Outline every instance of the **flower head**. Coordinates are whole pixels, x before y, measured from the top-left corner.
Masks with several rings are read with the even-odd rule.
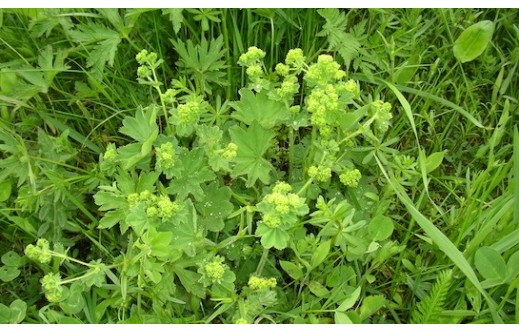
[[[297,49],[291,49],[287,54],[285,61],[286,64],[290,66],[298,69],[302,68],[303,65],[306,59],[305,58],[303,52],[300,48],[295,48]]]
[[[173,143],[169,142],[162,144],[160,147],[156,148],[156,168],[159,169],[163,170],[167,170],[171,168],[175,165],[175,156],[174,147]]]
[[[358,169],[354,169],[352,170],[347,170],[340,174],[339,179],[340,177],[340,182],[349,187],[354,187],[354,188],[358,186],[358,183],[361,178],[361,174],[359,170]]]
[[[268,279],[255,276],[251,276],[248,282],[248,285],[251,289],[259,291],[266,289],[274,288],[277,284],[275,278],[268,278]]]
[[[213,283],[220,283],[224,275],[227,268],[227,265],[223,263],[225,258],[218,256],[214,256],[211,261],[205,264],[202,268],[204,276],[208,279]]]
[[[265,57],[266,53],[260,49],[255,46],[251,46],[246,53],[241,55],[239,59],[238,64],[242,66],[248,67],[254,65],[259,64],[261,60]]]
[[[63,286],[61,286],[62,282],[61,279],[61,275],[53,273],[49,273],[44,276],[40,281],[46,297],[50,302],[58,302],[62,299],[63,291]]]
[[[51,258],[49,241],[43,238],[37,240],[36,246],[29,244],[25,249],[25,253],[28,258],[35,261],[38,261],[43,264],[46,264],[50,262]]]

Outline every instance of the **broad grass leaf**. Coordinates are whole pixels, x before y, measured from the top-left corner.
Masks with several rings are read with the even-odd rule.
[[[9,310],[10,308],[10,316],[9,323],[12,324],[17,324],[21,323],[24,319],[26,315],[27,305],[25,302],[19,299],[15,299],[11,304]]]
[[[304,275],[302,269],[297,265],[291,262],[287,261],[280,261],[281,268],[291,277],[295,280],[301,279]]]
[[[394,228],[392,220],[388,217],[381,215],[376,215],[371,221],[368,226],[368,231],[373,237],[374,241],[381,241],[387,239],[393,232]]]
[[[454,44],[453,49],[454,55],[456,59],[463,63],[471,61],[481,55],[487,47],[492,37],[494,29],[493,21],[485,20],[472,25],[463,31]]]
[[[320,283],[314,280],[313,280],[309,282],[308,286],[311,292],[318,297],[323,298],[327,297],[329,294],[329,290]]]
[[[519,275],[519,251],[516,251],[515,253],[510,256],[507,263],[508,275],[508,280],[512,280],[513,279]]]
[[[1,260],[6,266],[19,267],[23,266],[24,264],[24,259],[14,251],[10,251],[1,256]]]
[[[407,59],[395,73],[393,77],[394,82],[398,84],[405,84],[409,82],[413,78],[420,66],[420,53],[414,53]]]
[[[6,180],[1,183],[0,184],[0,202],[3,202],[7,200],[11,195],[11,191],[12,185],[11,180]]]
[[[4,282],[8,282],[13,280],[20,275],[20,270],[18,270],[18,268],[11,266],[3,266],[1,267],[0,268],[0,279]]]
[[[0,304],[0,324],[5,324],[9,323],[9,321],[11,313],[10,308],[5,305],[1,303]]]
[[[431,173],[433,171],[440,166],[443,160],[445,154],[445,150],[440,152],[436,152],[427,157],[425,161],[425,166],[427,174]]]
[[[322,263],[326,258],[327,257],[330,250],[331,244],[331,240],[329,240],[319,245],[319,247],[317,248],[312,256],[311,261],[311,265],[312,269],[316,267]]]
[[[360,317],[362,321],[363,321],[373,314],[375,313],[384,306],[386,305],[386,299],[381,295],[371,295],[373,296],[368,296],[364,299],[360,308]]]
[[[334,319],[336,324],[351,324],[353,323],[350,318],[346,314],[342,312],[336,311],[334,315]]]
[[[63,301],[59,304],[64,313],[70,315],[74,315],[79,313],[85,307],[85,303],[84,299],[82,295],[81,285],[78,283],[74,283],[70,288],[68,297]]]
[[[353,307],[360,295],[361,289],[360,285],[341,303],[337,309],[339,311],[345,311]]]
[[[507,269],[505,261],[497,251],[489,247],[482,247],[476,251],[474,259],[476,267],[482,276],[486,279],[505,281],[507,274]]]

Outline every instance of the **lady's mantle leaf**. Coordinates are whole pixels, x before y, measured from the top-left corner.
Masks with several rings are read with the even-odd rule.
[[[232,107],[237,111],[231,115],[235,118],[240,121],[249,125],[256,121],[264,128],[269,129],[282,123],[290,118],[290,114],[282,102],[269,99],[265,90],[255,94],[250,89],[241,89],[239,93],[241,97],[240,101],[232,103]]]
[[[133,138],[137,141],[142,143],[147,141],[150,137],[154,136],[156,139],[158,132],[158,127],[156,121],[157,109],[155,108],[143,110],[144,109],[140,108],[136,111],[135,117],[125,117],[123,120],[123,127],[118,131]]]
[[[240,127],[236,126],[229,129],[232,140],[238,146],[237,155],[235,159],[236,164],[231,174],[234,178],[240,175],[246,174],[248,178],[247,186],[253,186],[258,178],[265,184],[269,184],[270,180],[269,172],[273,168],[270,162],[263,158],[263,155],[270,146],[270,142],[275,135],[272,131],[262,128],[258,122],[254,121],[250,127],[246,130]]]
[[[256,235],[261,237],[261,243],[263,247],[268,249],[274,247],[280,251],[288,246],[288,242],[290,238],[289,234],[284,230],[280,228],[270,228],[262,223],[260,223],[256,231]]]
[[[204,201],[196,204],[197,209],[201,215],[201,222],[209,231],[220,232],[225,226],[223,219],[229,215],[233,210],[234,206],[230,201],[231,191],[228,187],[220,187],[214,182],[202,188],[206,197]]]
[[[453,50],[455,58],[463,63],[468,62],[473,60],[483,53],[491,40],[494,29],[494,25],[492,21],[485,20],[477,23],[469,27],[464,31],[463,31],[454,44]]]
[[[480,247],[476,252],[474,259],[476,267],[483,277],[488,280],[497,280],[502,281],[506,280],[507,274],[507,267],[505,261],[497,251],[489,247]]]
[[[200,147],[193,150],[182,154],[179,158],[182,167],[178,168],[179,172],[178,176],[170,182],[170,186],[168,188],[168,193],[177,195],[177,199],[181,200],[185,198],[190,194],[198,201],[202,201],[204,198],[204,192],[200,186],[203,183],[214,179],[215,175],[208,167],[203,150]]]

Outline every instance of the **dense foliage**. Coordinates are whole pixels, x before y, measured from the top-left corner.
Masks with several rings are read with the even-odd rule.
[[[0,18],[0,323],[519,323],[519,203],[519,153],[518,114],[519,16],[516,10],[488,10],[189,9],[3,9]]]

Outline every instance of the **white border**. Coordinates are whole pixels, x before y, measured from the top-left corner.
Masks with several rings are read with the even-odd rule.
[[[32,8],[46,8],[50,7],[59,8],[139,8],[145,5],[150,8],[162,8],[187,6],[191,8],[323,8],[327,7],[344,8],[459,8],[518,8],[519,2],[510,0],[484,1],[483,0],[461,1],[435,0],[437,1],[413,0],[392,0],[388,1],[372,0],[320,0],[316,1],[304,0],[260,0],[239,1],[237,0],[195,0],[188,1],[160,0],[115,0],[111,1],[93,0],[52,0],[48,1],[26,0],[19,0],[17,1],[2,1],[1,7],[8,8],[19,8],[23,7]]]
[[[195,330],[222,332],[243,332],[250,331],[259,332],[267,330],[274,332],[313,332],[317,331],[328,332],[328,331],[335,332],[378,332],[382,331],[401,332],[414,332],[418,329],[422,332],[435,332],[439,330],[443,332],[488,331],[493,325],[473,325],[469,324],[447,325],[404,325],[400,324],[388,325],[377,324],[369,325],[313,325],[309,324],[305,325],[275,325],[271,324],[267,325],[225,325],[221,324],[207,325],[187,325],[182,324],[170,325],[130,325],[117,324],[113,325],[37,325],[1,325],[3,331],[14,331],[33,332],[36,327],[38,331],[67,332],[73,330],[76,332],[106,331],[115,332],[144,331],[151,330],[155,332],[163,331],[172,332],[184,331],[191,332]],[[505,331],[516,331],[515,325],[499,325],[499,329]]]
[[[432,6],[439,8],[517,8],[519,2],[503,0],[488,2],[490,1],[473,0],[469,2],[438,0],[433,2],[420,0],[416,1],[404,0],[379,1],[371,0],[356,0],[340,1],[336,0],[302,1],[275,1],[271,0],[237,1],[227,0],[223,1],[197,0],[192,0],[187,3],[179,1],[151,0],[124,0],[107,1],[93,0],[54,0],[45,2],[32,0],[18,0],[16,1],[2,2],[1,7],[6,8],[101,8],[105,7],[114,8],[138,8],[145,4],[150,8],[171,7],[179,7],[187,4],[192,8],[243,8],[244,4],[249,8],[315,8],[316,3],[321,8],[329,7],[364,8],[427,8]],[[318,330],[339,332],[374,331],[416,332],[417,327],[421,332],[430,331],[454,332],[475,331],[486,331],[491,326],[483,325],[422,325],[418,326],[410,325],[398,325],[351,325],[347,327],[342,325],[268,325],[269,332],[305,331],[314,332]],[[93,329],[102,331],[106,329],[114,332],[145,331],[149,329],[156,331],[188,331],[199,328],[195,325],[93,325],[42,325],[37,326],[38,331],[68,332],[72,329],[76,332],[89,332]],[[258,331],[264,331],[267,327],[263,325],[205,325],[199,327],[205,331],[231,332]],[[34,332],[35,325],[2,325],[2,331],[21,331]],[[515,331],[516,327],[512,325],[502,325],[498,328],[503,331]],[[467,7],[468,3],[472,7]]]

